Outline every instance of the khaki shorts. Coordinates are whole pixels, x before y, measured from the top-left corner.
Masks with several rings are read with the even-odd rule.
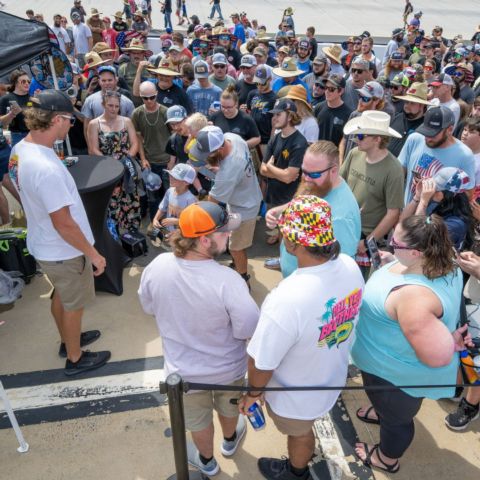
[[[291,436],[303,436],[307,434],[311,431],[314,424],[315,420],[304,420],[292,419],[280,416],[274,413],[266,401],[266,408],[269,416],[273,421],[277,429],[283,434]]]
[[[230,399],[239,399],[242,392],[228,391],[202,391],[197,393],[187,394],[183,396],[186,429],[195,432],[203,430],[209,426],[213,420],[213,411],[214,409],[221,415],[225,417],[235,417],[239,415],[238,406],[230,403]],[[244,377],[229,384],[235,386],[244,386],[245,382]]]
[[[92,265],[89,259],[82,255],[72,259],[61,261],[38,261],[44,273],[55,288],[55,292],[59,295],[62,304],[65,310],[70,311],[80,310],[86,306],[89,302],[95,298],[94,281]]]
[[[229,250],[234,251],[240,251],[249,248],[253,243],[253,241],[256,223],[256,216],[255,218],[241,222],[240,227],[236,230],[232,231],[229,242]]]

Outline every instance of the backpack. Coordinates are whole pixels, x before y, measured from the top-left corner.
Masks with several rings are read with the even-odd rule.
[[[26,242],[27,230],[20,228],[0,231],[0,269],[7,272],[16,271],[20,272],[26,283],[29,283],[31,279],[35,274],[37,269],[35,259],[28,251]]]

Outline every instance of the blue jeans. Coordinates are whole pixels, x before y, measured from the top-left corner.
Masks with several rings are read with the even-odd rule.
[[[11,144],[12,148],[14,146],[22,140],[28,135],[28,132],[11,132]]]
[[[2,182],[3,178],[4,175],[8,173],[8,167],[11,149],[10,145],[7,144],[0,148],[0,182]]]
[[[173,29],[171,19],[171,11],[165,11],[164,14],[164,29],[169,28]]]
[[[218,13],[219,19],[223,20],[223,16],[221,10],[220,4],[213,4],[209,18],[212,20],[215,14],[215,10]]]

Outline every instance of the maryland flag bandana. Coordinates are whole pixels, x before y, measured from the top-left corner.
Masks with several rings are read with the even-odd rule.
[[[278,225],[283,235],[293,243],[308,247],[328,246],[335,242],[332,224],[331,213],[331,209],[328,203],[317,196],[311,195],[303,195],[296,197],[290,202],[280,218]]]

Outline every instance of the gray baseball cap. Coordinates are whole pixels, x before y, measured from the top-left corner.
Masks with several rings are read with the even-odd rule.
[[[175,105],[168,108],[166,113],[167,117],[167,119],[165,123],[176,123],[180,122],[186,118],[187,116],[187,112],[185,108],[183,106],[179,105]]]

